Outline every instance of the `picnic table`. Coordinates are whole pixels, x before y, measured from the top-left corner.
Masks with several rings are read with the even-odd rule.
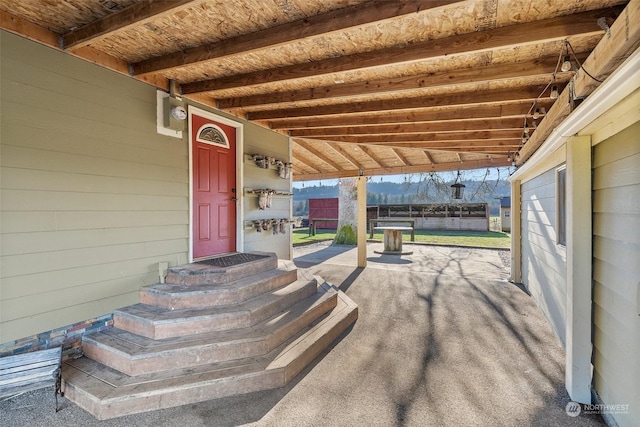
[[[415,241],[415,219],[409,218],[400,219],[398,218],[379,218],[375,219],[369,219],[370,227],[370,239],[373,239],[374,233],[374,229],[380,230],[384,228],[380,227],[376,227],[376,224],[388,224],[392,225],[399,224],[407,224],[411,225],[407,229],[411,229],[411,242]]]

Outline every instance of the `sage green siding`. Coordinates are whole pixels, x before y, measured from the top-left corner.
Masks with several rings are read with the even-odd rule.
[[[1,36],[1,121],[0,138],[1,236],[0,343],[20,338],[108,313],[116,308],[137,302],[139,288],[157,281],[159,261],[168,261],[171,266],[186,262],[188,254],[188,148],[181,140],[159,135],[156,131],[156,90],[152,87],[2,31]]]
[[[594,282],[593,299],[593,344],[594,386],[604,403],[610,405],[629,405],[627,413],[612,414],[619,426],[640,426],[640,223],[640,121],[632,126],[594,147],[593,178],[594,202],[593,223],[594,242],[593,249]]]

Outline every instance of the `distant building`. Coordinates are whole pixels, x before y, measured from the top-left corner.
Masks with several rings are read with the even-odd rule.
[[[504,232],[511,232],[511,197],[502,197],[500,200],[500,210],[501,230]]]

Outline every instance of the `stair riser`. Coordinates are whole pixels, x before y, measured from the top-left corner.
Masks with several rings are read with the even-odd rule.
[[[298,357],[294,360],[284,369],[285,379],[285,383],[287,383],[297,376],[300,372],[325,350],[333,342],[351,325],[356,322],[358,315],[357,308],[349,311],[349,313],[338,322],[334,324],[330,330],[323,334]]]
[[[180,270],[182,269],[178,268],[169,269],[166,279],[166,283],[185,285],[225,284],[265,271],[278,268],[278,261],[276,257],[270,257],[259,260],[226,268],[221,272],[212,272],[205,270],[201,272]]]
[[[136,395],[123,399],[106,399],[102,402],[78,389],[72,384],[65,383],[65,397],[95,416],[100,420],[105,420],[128,415],[190,404],[228,396],[245,394],[285,386],[283,370],[272,370],[250,375],[227,378],[211,382],[196,384],[192,386],[179,388],[168,392],[144,395]]]
[[[254,297],[276,289],[297,280],[297,271],[293,270],[264,281],[260,281],[241,289],[234,288],[222,290],[221,292],[203,294],[187,295],[177,295],[165,294],[151,291],[147,289],[142,289],[140,293],[140,302],[144,304],[152,305],[167,309],[175,309],[202,308],[238,304]]]
[[[137,359],[129,358],[119,352],[113,351],[108,347],[97,345],[87,336],[83,343],[83,351],[86,356],[103,364],[126,374],[132,376],[190,367],[224,361],[256,356],[265,354],[332,309],[336,306],[336,296],[334,295],[315,306],[296,319],[270,334],[266,338],[249,342],[233,342],[223,345],[213,345],[185,348],[175,351],[160,353],[154,356]]]
[[[226,330],[250,327],[282,311],[300,301],[314,294],[317,290],[317,284],[311,281],[308,285],[252,312],[246,310],[242,311],[209,316],[195,319],[182,319],[171,322],[154,323],[148,320],[120,314],[117,310],[114,314],[114,326],[123,330],[157,340],[162,339],[195,334]]]

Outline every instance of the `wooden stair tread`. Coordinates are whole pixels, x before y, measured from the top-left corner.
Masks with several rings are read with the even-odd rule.
[[[151,339],[114,328],[85,336],[84,340],[86,344],[93,344],[99,346],[108,347],[112,350],[136,358],[145,357],[159,353],[183,350],[190,347],[225,345],[236,342],[245,341],[256,341],[261,340],[278,329],[286,326],[297,318],[328,299],[336,298],[335,292],[320,292],[294,305],[287,310],[251,327],[234,330],[218,331],[202,334],[184,336],[159,340]]]
[[[303,280],[298,280],[286,286],[258,296],[239,304],[230,306],[215,306],[211,307],[173,310],[155,306],[139,303],[116,310],[114,314],[138,318],[141,321],[153,322],[155,323],[187,321],[191,319],[216,315],[222,315],[226,314],[230,315],[248,313],[252,312],[269,303],[290,293],[293,293],[307,286],[315,285],[315,281]]]
[[[296,270],[295,265],[288,261],[280,261],[278,268],[260,272],[251,276],[242,278],[235,281],[223,284],[213,284],[189,285],[170,283],[158,283],[142,288],[145,290],[151,292],[175,295],[198,295],[214,293],[220,293],[232,291],[236,291],[245,287],[253,285],[258,281],[266,281],[280,275]]]

